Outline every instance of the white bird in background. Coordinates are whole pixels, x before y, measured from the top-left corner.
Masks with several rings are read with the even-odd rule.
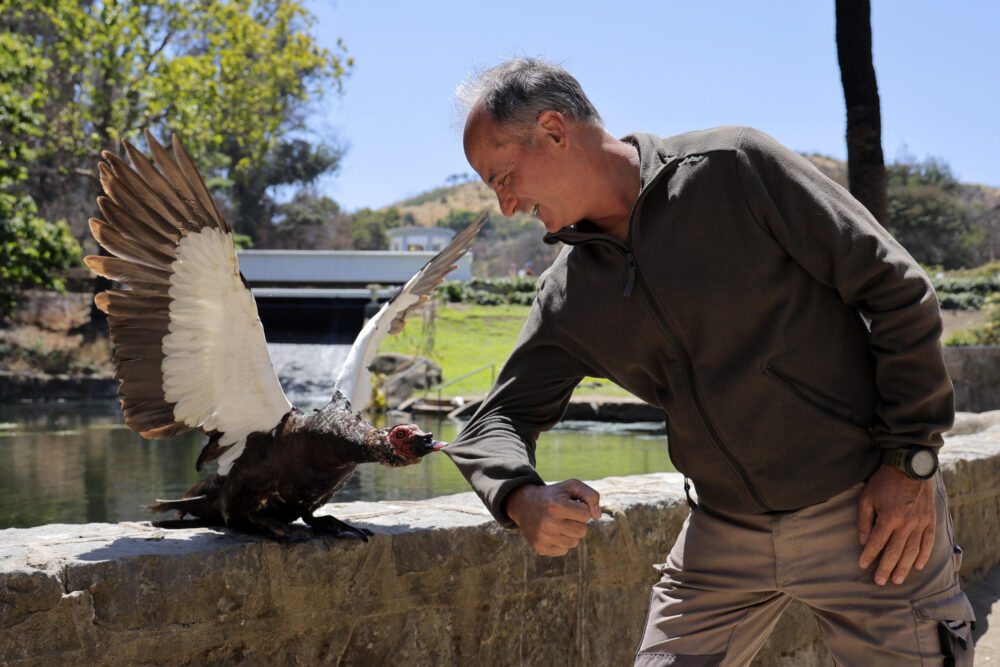
[[[165,526],[226,525],[279,537],[290,535],[290,523],[301,517],[314,531],[367,538],[369,532],[328,516],[312,515],[346,484],[358,463],[373,461],[392,466],[409,465],[444,445],[411,424],[377,430],[350,406],[363,406],[370,392],[369,367],[384,336],[400,329],[408,312],[424,301],[454,267],[484,223],[482,217],[459,234],[399,290],[361,330],[336,378],[334,396],[326,406],[308,415],[294,407],[284,395],[270,359],[252,293],[239,271],[232,230],[219,213],[193,162],[175,135],[172,140],[173,156],[146,131],[145,137],[156,166],[128,142],[123,142],[132,166],[108,151],[99,167],[105,195],[97,199],[105,220],[90,219],[92,235],[112,256],[89,256],[84,260],[94,272],[131,288],[106,290],[95,297],[96,305],[107,314],[122,407],[128,427],[148,438],[165,439],[198,427],[209,436],[196,465],[218,459],[218,474],[190,489],[181,499],[158,501],[149,508],[155,512],[175,511],[198,519],[158,522]]]

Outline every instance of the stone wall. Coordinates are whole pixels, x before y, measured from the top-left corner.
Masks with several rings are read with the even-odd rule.
[[[645,613],[649,587],[657,576],[651,564],[662,561],[688,512],[679,474],[663,473],[596,481],[606,512],[577,550],[557,560],[534,556],[518,533],[498,528],[471,493],[422,501],[331,504],[324,510],[374,530],[371,543],[320,538],[301,543],[282,544],[212,529],[162,530],[144,523],[57,525],[0,531],[0,663],[14,665],[170,664],[513,665],[629,665]],[[966,552],[961,575],[969,582],[1000,561],[1000,426],[949,438],[941,457],[959,540]],[[762,665],[826,665],[830,661],[805,610],[791,607],[756,661]]]
[[[944,356],[955,390],[956,409],[972,412],[1000,409],[1000,346],[972,346],[970,347],[944,347]]]

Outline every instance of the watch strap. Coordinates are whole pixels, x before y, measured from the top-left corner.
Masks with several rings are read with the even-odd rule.
[[[929,479],[937,470],[938,465],[936,452],[933,449],[914,445],[915,446],[884,448],[882,451],[882,459],[883,463],[899,470],[912,479],[922,481]],[[919,452],[928,451],[933,457],[934,464],[933,469],[929,475],[922,476],[917,474],[913,469],[911,463],[912,457]]]

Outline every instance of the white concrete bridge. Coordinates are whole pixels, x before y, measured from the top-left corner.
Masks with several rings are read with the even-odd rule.
[[[400,285],[435,256],[435,252],[409,251],[257,250],[244,250],[237,252],[241,270],[252,287],[288,287],[335,288],[365,287],[370,284]],[[471,279],[471,255],[467,254],[458,261],[458,267],[448,278],[455,280]]]
[[[275,342],[350,342],[360,330],[365,316],[366,306],[374,300],[385,301],[404,283],[437,253],[432,252],[410,251],[253,250],[242,250],[237,253],[241,271],[251,287],[268,340]],[[457,263],[458,268],[447,277],[452,280],[466,280],[471,278],[471,253],[467,253]]]

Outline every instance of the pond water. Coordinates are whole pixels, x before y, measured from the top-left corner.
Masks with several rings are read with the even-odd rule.
[[[148,441],[126,428],[116,401],[86,403],[0,404],[0,528],[25,527],[54,523],[116,522],[154,518],[142,508],[155,498],[177,498],[211,471],[196,472],[194,465],[206,437],[196,431],[165,441]],[[536,460],[539,472],[549,482],[572,477],[588,479],[671,470],[662,423],[605,424],[590,422],[567,422],[540,437]],[[432,454],[418,465],[397,469],[363,464],[336,500],[414,500],[470,490],[465,480],[444,454]],[[421,425],[443,440],[452,439],[460,425],[444,422],[439,430],[433,418]]]

